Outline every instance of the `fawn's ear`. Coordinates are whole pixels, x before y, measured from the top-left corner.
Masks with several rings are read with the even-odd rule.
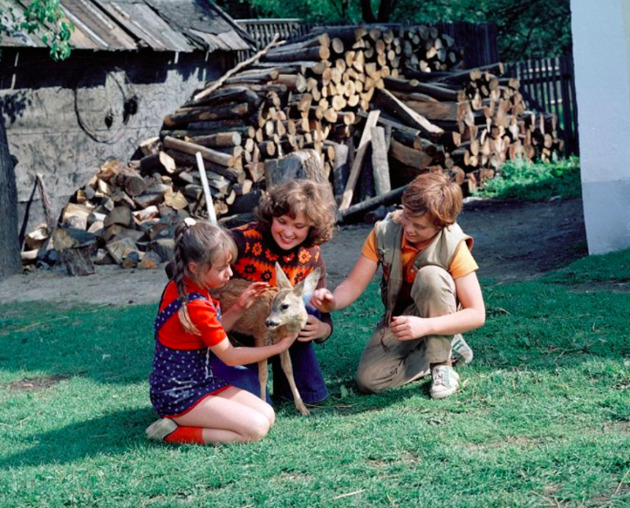
[[[275,266],[276,274],[276,284],[278,288],[285,289],[292,289],[293,287],[283,271],[280,265],[276,262]]]
[[[303,280],[295,287],[295,291],[302,295],[312,295],[317,287],[319,281],[320,275],[320,269],[316,268]]]

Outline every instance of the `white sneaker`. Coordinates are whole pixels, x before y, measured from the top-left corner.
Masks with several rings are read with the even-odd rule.
[[[443,399],[453,394],[458,390],[459,384],[459,376],[451,366],[443,365],[438,365],[432,369],[432,375],[433,379],[430,391],[430,396],[434,399]]]
[[[461,366],[469,364],[473,358],[473,351],[461,335],[456,336],[451,345],[452,350],[451,357],[453,366]]]
[[[146,437],[151,440],[159,441],[163,441],[166,437],[175,431],[179,427],[173,420],[166,418],[161,418],[152,423],[145,431]]]

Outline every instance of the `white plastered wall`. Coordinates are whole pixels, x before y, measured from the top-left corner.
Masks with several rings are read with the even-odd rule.
[[[573,45],[578,114],[584,214],[589,254],[600,254],[630,248],[630,0],[571,0]]]

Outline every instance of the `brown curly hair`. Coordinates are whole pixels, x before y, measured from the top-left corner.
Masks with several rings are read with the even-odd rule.
[[[405,190],[402,197],[402,206],[408,210],[410,215],[422,215],[426,214],[433,225],[441,229],[454,223],[462,209],[463,203],[463,194],[460,186],[449,178],[446,174],[438,172],[432,172],[419,175],[411,182]]]
[[[303,212],[309,221],[309,232],[304,243],[305,248],[325,243],[332,238],[336,221],[336,205],[329,185],[306,179],[293,179],[281,184],[271,187],[263,196],[259,205],[256,210],[256,214],[258,221],[266,230],[270,230],[273,219],[285,215],[295,219],[298,213]]]

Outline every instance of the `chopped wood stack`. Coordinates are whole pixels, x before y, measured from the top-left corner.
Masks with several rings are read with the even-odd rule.
[[[450,37],[429,26],[406,27],[390,25],[383,27],[332,27],[280,46],[272,44],[196,94],[187,103],[164,118],[160,136],[141,143],[142,158],[125,163],[107,161],[90,182],[76,194],[61,216],[62,225],[95,233],[99,237],[97,262],[113,262],[126,266],[152,266],[171,257],[173,226],[184,216],[207,217],[206,204],[194,154],[201,153],[217,216],[224,221],[234,215],[253,211],[266,184],[301,176],[331,182],[342,218],[400,197],[400,188],[423,171],[446,171],[469,193],[493,175],[504,161],[517,157],[546,160],[563,149],[556,135],[555,116],[527,111],[517,80],[504,77],[501,63],[474,70],[460,70],[461,54]],[[295,169],[296,161],[309,167]]]
[[[335,182],[335,194],[339,197],[343,194],[355,151],[355,137],[361,136],[365,124],[360,115],[372,109],[376,91],[384,88],[386,78],[401,76],[409,70],[419,72],[446,71],[460,63],[461,54],[450,37],[426,26],[404,28],[394,25],[385,27],[345,26],[316,31],[303,38],[281,46],[266,48],[258,61],[222,80],[218,88],[214,82],[209,88],[196,94],[191,101],[165,119],[161,137],[170,148],[167,152],[178,162],[182,158],[172,144],[175,139],[195,143],[206,135],[230,129],[242,134],[241,164],[246,177],[257,188],[264,185],[266,161],[278,159],[298,150],[313,149],[320,155],[323,165],[322,178]],[[361,188],[357,195],[359,200],[375,192]],[[387,160],[388,139],[380,159]]]
[[[496,170],[506,161],[519,157],[528,160],[538,159],[548,161],[563,150],[562,142],[557,136],[555,115],[528,111],[519,89],[519,80],[501,77],[504,72],[500,63],[482,69],[464,70],[447,73],[425,73],[409,72],[407,78],[385,78],[385,89],[378,92],[372,106],[382,109],[379,122],[392,128],[392,143],[389,153],[390,162],[398,162],[398,166],[390,164],[393,187],[402,185],[422,170],[443,170],[449,172],[468,194],[494,175]]]

